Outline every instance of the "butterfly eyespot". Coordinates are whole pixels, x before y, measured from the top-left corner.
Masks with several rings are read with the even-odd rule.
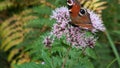
[[[81,9],[80,12],[81,14],[85,14],[85,10],[83,9]]]
[[[79,11],[80,16],[84,16],[82,15],[86,14],[86,10],[84,9],[80,9],[80,13]]]

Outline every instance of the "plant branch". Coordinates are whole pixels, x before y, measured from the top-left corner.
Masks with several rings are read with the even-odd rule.
[[[117,59],[116,58],[110,62],[107,66],[107,68],[111,68],[110,67]]]
[[[117,59],[119,66],[120,68],[120,58],[116,48],[112,40],[112,39],[106,29],[106,32],[105,32],[108,40],[113,51]]]
[[[62,68],[64,68],[69,54],[69,52],[71,48],[69,47],[67,50],[67,51],[64,61],[62,65]]]

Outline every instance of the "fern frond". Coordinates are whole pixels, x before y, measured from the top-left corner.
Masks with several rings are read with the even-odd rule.
[[[102,10],[106,8],[105,4],[108,3],[104,1],[102,2],[99,0],[89,0],[85,1],[87,0],[82,0],[81,4],[83,4],[83,8],[84,7],[96,12],[96,13],[101,14]]]
[[[11,61],[15,54],[19,53],[19,49],[13,49],[10,53],[8,59],[8,61]]]
[[[55,6],[49,2],[48,2],[45,0],[40,0],[40,4],[41,3],[54,9],[55,8],[57,7]]]
[[[15,64],[22,64],[26,62],[30,62],[31,58],[30,60],[29,52],[22,52],[18,57],[17,59],[19,59],[17,63]]]
[[[23,63],[30,62],[31,61],[31,58],[30,59],[29,52],[24,52],[23,50],[21,51],[21,48],[18,49],[13,49],[10,53],[9,57],[8,57],[9,63],[10,61],[13,61],[11,62],[11,68],[14,68],[14,66],[16,63],[17,65],[23,64]],[[16,58],[13,59],[14,55],[19,54]],[[15,52],[16,51],[16,52]],[[21,52],[20,51],[21,51]]]
[[[23,40],[23,32],[19,32],[19,31],[24,31],[22,30],[21,23],[20,22],[16,22],[14,23],[13,22],[11,23],[11,21],[15,21],[15,18],[14,17],[7,20],[7,21],[3,22],[3,24],[1,25],[1,36],[4,39],[2,41],[1,49],[3,49],[4,51],[7,51],[10,48],[15,45],[18,44]],[[15,41],[16,38],[16,42],[15,43],[12,43],[13,39]],[[17,40],[18,37],[20,40]],[[20,23],[19,25],[18,23]],[[5,27],[6,24],[6,27]],[[9,32],[12,31],[12,32]],[[12,33],[12,32],[14,32]],[[13,24],[12,24],[13,23]],[[3,26],[4,26],[4,27]],[[9,44],[9,45],[8,45]]]
[[[20,58],[22,61],[22,57],[18,57],[22,55],[23,56],[27,56],[29,54],[24,54],[24,55],[21,53],[19,53],[19,49],[20,51],[19,47],[18,49],[16,49],[16,45],[21,44],[19,43],[23,42],[25,35],[30,31],[32,30],[29,28],[24,28],[24,27],[28,22],[28,21],[36,18],[35,16],[31,16],[30,13],[33,11],[28,9],[27,10],[23,10],[21,13],[17,14],[15,14],[11,17],[2,22],[0,26],[0,30],[1,34],[0,35],[2,40],[0,48],[0,50],[2,50],[6,52],[10,51],[8,52],[10,52],[7,59],[10,63],[11,61],[11,66],[15,64],[14,63],[20,64],[26,62],[28,62],[26,58],[24,58],[24,62],[20,62]]]
[[[0,11],[4,10],[13,6],[13,3],[9,1],[5,0],[7,1],[0,2]]]

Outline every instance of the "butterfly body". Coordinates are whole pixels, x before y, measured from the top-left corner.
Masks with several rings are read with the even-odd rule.
[[[87,11],[86,9],[82,8],[78,1],[76,0],[67,0],[67,4],[68,6],[71,19],[71,22],[70,23],[79,27],[83,29],[86,29],[91,30],[95,27],[93,27],[91,22],[90,15]]]

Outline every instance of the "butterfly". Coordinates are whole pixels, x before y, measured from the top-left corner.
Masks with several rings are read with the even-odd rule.
[[[70,24],[71,24],[75,26],[79,27],[83,29],[91,30],[95,27],[93,27],[91,22],[90,15],[85,8],[81,7],[81,3],[80,5],[79,2],[76,0],[67,0],[67,3],[70,15],[71,20]]]

